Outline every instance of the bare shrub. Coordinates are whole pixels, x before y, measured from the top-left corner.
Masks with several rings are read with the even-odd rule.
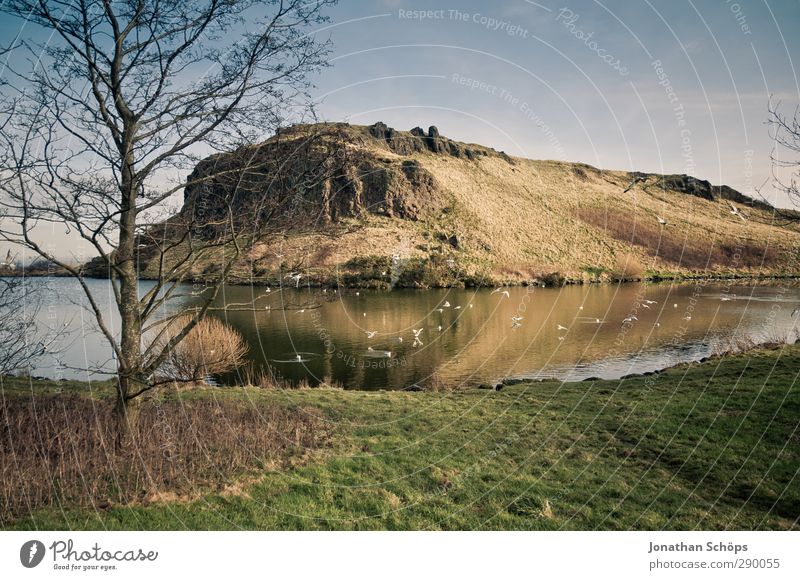
[[[740,354],[759,348],[775,348],[788,344],[788,335],[775,331],[767,335],[764,339],[759,341],[750,336],[743,336],[739,335],[727,337],[718,341],[714,346],[712,350],[712,355],[719,357]]]
[[[247,343],[240,333],[221,320],[211,317],[205,317],[196,324],[183,340],[173,347],[169,352],[166,359],[159,369],[159,375],[178,381],[200,381],[209,376],[216,375],[231,371],[242,365],[249,349]],[[188,322],[188,317],[177,317],[166,323],[167,327],[162,329],[154,340],[162,341],[165,346]]]
[[[221,490],[231,483],[234,476],[276,465],[308,449],[318,447],[329,439],[328,425],[314,409],[289,409],[273,404],[246,404],[240,401],[203,399],[160,401],[143,401],[132,431],[132,445],[120,451],[114,451],[115,422],[110,410],[111,401],[97,401],[75,396],[30,399],[7,399],[4,403],[0,437],[0,527],[45,506],[90,506],[96,509],[115,504],[145,502],[164,494],[190,497],[202,490]]]
[[[434,392],[448,392],[458,390],[458,384],[444,380],[442,376],[437,372],[433,372],[430,377],[430,378],[423,386],[424,390]]]

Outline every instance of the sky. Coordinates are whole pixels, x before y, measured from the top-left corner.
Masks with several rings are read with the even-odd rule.
[[[601,168],[667,173],[685,173],[719,184],[727,184],[751,196],[760,191],[774,204],[786,207],[790,201],[775,194],[770,185],[772,142],[767,121],[770,98],[789,114],[800,104],[798,69],[800,65],[800,3],[796,0],[606,0],[522,0],[437,2],[406,0],[344,0],[328,11],[331,21],[318,27],[318,38],[331,38],[334,48],[330,66],[315,77],[314,98],[322,120],[369,124],[380,120],[400,130],[436,125],[441,134],[457,140],[487,145],[516,156],[584,162]],[[16,31],[12,23],[0,24],[3,40]]]

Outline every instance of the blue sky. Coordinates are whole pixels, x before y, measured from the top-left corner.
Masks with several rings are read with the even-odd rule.
[[[444,3],[407,0],[361,1],[345,0],[331,12],[332,22],[322,34],[329,34],[336,46],[332,65],[318,80],[319,111],[325,119],[367,124],[380,120],[399,129],[436,124],[444,136],[486,144],[515,155],[583,161],[604,168],[690,174],[718,183],[725,183],[751,194],[769,177],[771,142],[766,123],[769,95],[791,113],[799,100],[797,67],[800,63],[800,1],[599,1],[507,0],[496,2],[467,1]]]
[[[608,0],[522,0],[435,2],[416,0],[343,0],[328,12],[332,21],[316,30],[320,38],[331,38],[335,47],[330,66],[315,77],[318,112],[323,120],[370,124],[380,120],[398,129],[436,125],[442,134],[455,139],[488,145],[516,156],[585,162],[602,168],[690,174],[717,184],[728,184],[752,196],[759,187],[771,202],[785,207],[790,201],[774,194],[769,182],[773,146],[766,123],[769,95],[789,114],[800,104],[800,34],[800,0]],[[21,30],[20,22],[0,20],[0,35],[6,45]],[[56,228],[45,237],[67,249],[77,247]]]

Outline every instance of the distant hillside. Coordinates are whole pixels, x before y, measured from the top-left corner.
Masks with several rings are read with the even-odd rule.
[[[201,206],[210,215],[225,210],[214,200],[233,199],[239,226],[265,233],[258,244],[234,269],[234,278],[274,284],[290,270],[301,270],[312,283],[372,286],[422,286],[497,283],[585,281],[696,276],[762,276],[798,274],[796,250],[800,245],[798,228],[773,225],[771,208],[730,188],[684,175],[663,175],[604,170],[580,163],[529,160],[510,156],[487,147],[456,142],[440,135],[436,127],[398,131],[378,123],[368,127],[343,124],[305,125],[283,130],[271,139],[228,155],[215,155],[198,164],[192,177],[246,163],[254,169],[185,190],[184,216]],[[215,277],[219,261],[211,258],[196,266],[194,277]],[[306,178],[332,159],[342,162],[331,175],[315,180]],[[143,246],[141,259],[143,276],[154,275],[154,253]],[[272,201],[294,195],[291,211],[271,212]],[[283,220],[289,234],[278,235]],[[326,137],[316,140],[309,138],[317,133]],[[214,235],[211,230],[196,235]]]

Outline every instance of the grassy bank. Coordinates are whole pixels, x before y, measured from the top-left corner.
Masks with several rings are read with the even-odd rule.
[[[265,470],[260,476],[241,479],[235,493],[202,492],[193,500],[110,506],[105,509],[50,507],[18,520],[10,527],[21,529],[689,529],[797,529],[800,512],[800,393],[797,382],[800,366],[800,347],[786,347],[721,358],[620,381],[592,381],[569,384],[550,382],[513,385],[498,392],[478,390],[451,392],[363,392],[324,390],[268,391],[253,389],[204,389],[170,395],[185,402],[198,399],[320,410],[334,431],[330,443],[311,451],[300,465]],[[25,397],[26,386],[6,383],[6,397]]]

